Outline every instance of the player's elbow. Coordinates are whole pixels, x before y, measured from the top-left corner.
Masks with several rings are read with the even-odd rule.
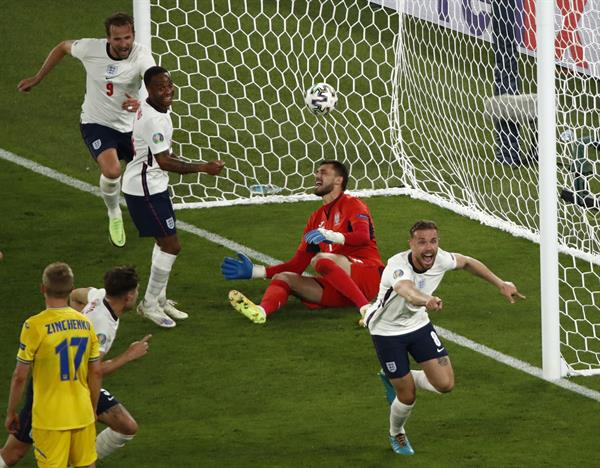
[[[58,52],[60,54],[63,56],[66,55],[71,54],[72,43],[73,42],[69,40],[65,40],[58,44],[55,48]]]

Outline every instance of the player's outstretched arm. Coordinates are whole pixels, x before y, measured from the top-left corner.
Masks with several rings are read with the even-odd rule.
[[[51,50],[39,71],[33,76],[20,81],[17,87],[18,91],[23,92],[27,92],[42,81],[49,72],[62,60],[65,55],[70,55],[73,41],[68,40],[60,43]]]
[[[152,335],[150,334],[143,337],[141,340],[131,343],[127,350],[118,356],[112,359],[106,361],[102,361],[101,367],[103,376],[110,374],[122,367],[129,362],[141,358],[147,354],[149,347],[149,341]]]
[[[515,303],[517,299],[525,299],[526,297],[520,293],[515,285],[511,282],[503,280],[491,271],[487,266],[477,259],[459,254],[454,254],[456,259],[457,269],[463,269],[485,280],[491,284],[497,287],[502,295],[505,296],[510,303]]]
[[[250,258],[243,254],[238,252],[237,255],[238,258],[230,257],[225,257],[221,265],[221,271],[225,279],[229,280],[244,279],[265,278],[266,274],[266,270],[264,266],[260,265],[254,265]]]
[[[425,306],[427,310],[438,311],[443,308],[443,301],[438,297],[425,294],[418,289],[416,287],[413,281],[407,280],[398,281],[394,286],[394,291],[405,299],[410,303],[417,306]]]
[[[226,164],[222,161],[212,161],[205,163],[190,163],[179,159],[168,151],[164,151],[155,155],[155,158],[162,170],[182,174],[203,172],[212,175],[218,175]]]

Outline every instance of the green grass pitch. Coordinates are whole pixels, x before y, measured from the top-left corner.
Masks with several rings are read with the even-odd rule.
[[[220,278],[219,265],[228,250],[182,230],[183,249],[172,274],[168,292],[192,317],[173,330],[162,330],[132,314],[125,315],[112,355],[122,352],[130,342],[152,332],[150,354],[104,380],[106,385],[126,406],[141,425],[135,440],[101,464],[113,467],[246,467],[375,467],[404,465],[419,467],[476,467],[593,466],[596,452],[598,402],[557,387],[446,341],[456,373],[456,389],[449,395],[418,394],[416,407],[406,428],[417,455],[409,459],[395,457],[387,445],[387,405],[377,376],[378,364],[367,332],[357,326],[355,310],[307,311],[294,299],[264,327],[254,326],[229,308],[226,291],[235,286],[258,300],[267,282],[226,282]],[[0,405],[6,403],[21,322],[44,306],[39,290],[40,272],[47,263],[61,259],[72,265],[78,286],[99,285],[104,271],[117,264],[136,264],[145,287],[149,271],[151,241],[138,238],[126,213],[128,245],[119,251],[108,244],[104,210],[100,199],[0,159],[0,248],[7,256],[0,266],[0,337]],[[29,96],[16,93],[17,82],[35,72],[52,46],[66,38],[103,36],[102,20],[114,10],[131,10],[129,1],[83,2],[42,2],[6,0],[0,25],[4,40],[4,72],[0,78],[0,147],[94,185],[99,175],[79,136],[78,117],[84,90],[84,73],[77,60],[67,59]],[[432,316],[434,323],[537,367],[541,366],[538,246],[488,228],[431,205],[399,197],[368,199],[384,258],[406,247],[407,227],[417,218],[434,218],[442,228],[442,247],[481,259],[504,278],[514,281],[529,299],[511,307],[492,287],[462,272],[449,273],[438,292],[445,302],[445,311]],[[234,207],[178,212],[179,219],[280,259],[291,257],[313,202],[281,205]],[[575,382],[600,391],[598,378],[577,378]],[[31,454],[20,466],[34,466]]]

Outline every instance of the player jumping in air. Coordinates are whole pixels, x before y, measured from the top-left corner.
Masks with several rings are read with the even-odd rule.
[[[324,205],[312,213],[306,225],[301,242],[293,258],[287,262],[269,267],[254,265],[247,256],[238,253],[238,258],[226,257],[220,267],[225,279],[271,278],[270,282],[259,305],[255,304],[235,289],[229,292],[230,304],[254,323],[260,324],[265,322],[267,317],[285,304],[290,294],[300,298],[308,307],[315,308],[355,306],[361,308],[376,296],[383,265],[375,239],[373,219],[366,204],[359,199],[345,193],[349,175],[346,167],[338,161],[322,161],[316,171],[314,193],[322,198]],[[313,266],[319,276],[309,277],[301,275],[309,265]]]
[[[138,98],[144,72],[155,63],[150,51],[141,44],[134,42],[135,36],[133,18],[125,13],[116,13],[105,20],[106,39],[84,39],[63,41],[52,49],[37,74],[32,77],[24,79],[18,84],[18,91],[27,92],[40,83],[51,70],[67,55],[71,55],[81,61],[86,71],[86,92],[80,119],[80,128],[83,139],[92,156],[101,169],[100,184],[100,191],[108,211],[109,225],[109,238],[112,244],[122,248],[126,242],[121,210],[119,204],[121,188],[121,168],[119,160],[129,161],[133,157],[131,141],[134,115],[140,105]]]
[[[414,452],[403,428],[414,406],[417,388],[438,393],[449,393],[454,387],[454,373],[446,348],[439,338],[429,319],[427,310],[438,311],[442,309],[442,300],[433,294],[447,271],[455,269],[463,269],[497,287],[502,295],[512,303],[518,298],[524,299],[513,283],[502,280],[478,260],[455,253],[449,253],[439,248],[439,235],[437,225],[431,221],[421,220],[410,228],[409,249],[390,258],[382,276],[379,293],[375,302],[362,308],[363,322],[369,329],[383,372],[381,376],[387,388],[390,402],[390,419],[389,440],[394,453],[412,456]],[[409,353],[423,370],[410,370],[408,357]]]

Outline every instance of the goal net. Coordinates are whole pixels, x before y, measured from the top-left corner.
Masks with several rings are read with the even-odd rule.
[[[175,152],[193,160],[223,159],[227,164],[224,177],[185,176],[172,185],[176,204],[191,206],[290,200],[311,192],[315,163],[323,159],[340,159],[351,168],[350,190],[360,193],[406,193],[538,243],[540,237],[537,138],[535,13],[533,0],[465,2],[458,0],[312,0],[288,2],[256,0],[151,0],[152,49],[159,63],[171,71],[180,94],[173,106]],[[600,71],[599,2],[558,2],[555,13],[557,29],[556,49],[558,186],[558,220],[561,351],[568,373],[600,373],[600,185],[598,91]],[[339,92],[338,108],[327,116],[312,115],[304,106],[304,91],[318,81],[329,83]]]
[[[207,160],[222,159],[227,163],[222,177],[186,176],[173,185],[174,202],[188,206],[252,201],[265,202],[264,195],[275,194],[286,197],[304,195],[313,186],[315,163],[324,159],[337,159],[352,167],[349,190],[385,189],[399,185],[390,129],[394,82],[395,44],[398,28],[398,14],[372,6],[365,0],[288,2],[252,0],[152,0],[152,49],[159,63],[171,71],[180,94],[173,106],[175,151],[187,158]],[[320,81],[333,85],[340,97],[336,111],[328,115],[313,115],[304,104],[305,90]]]

